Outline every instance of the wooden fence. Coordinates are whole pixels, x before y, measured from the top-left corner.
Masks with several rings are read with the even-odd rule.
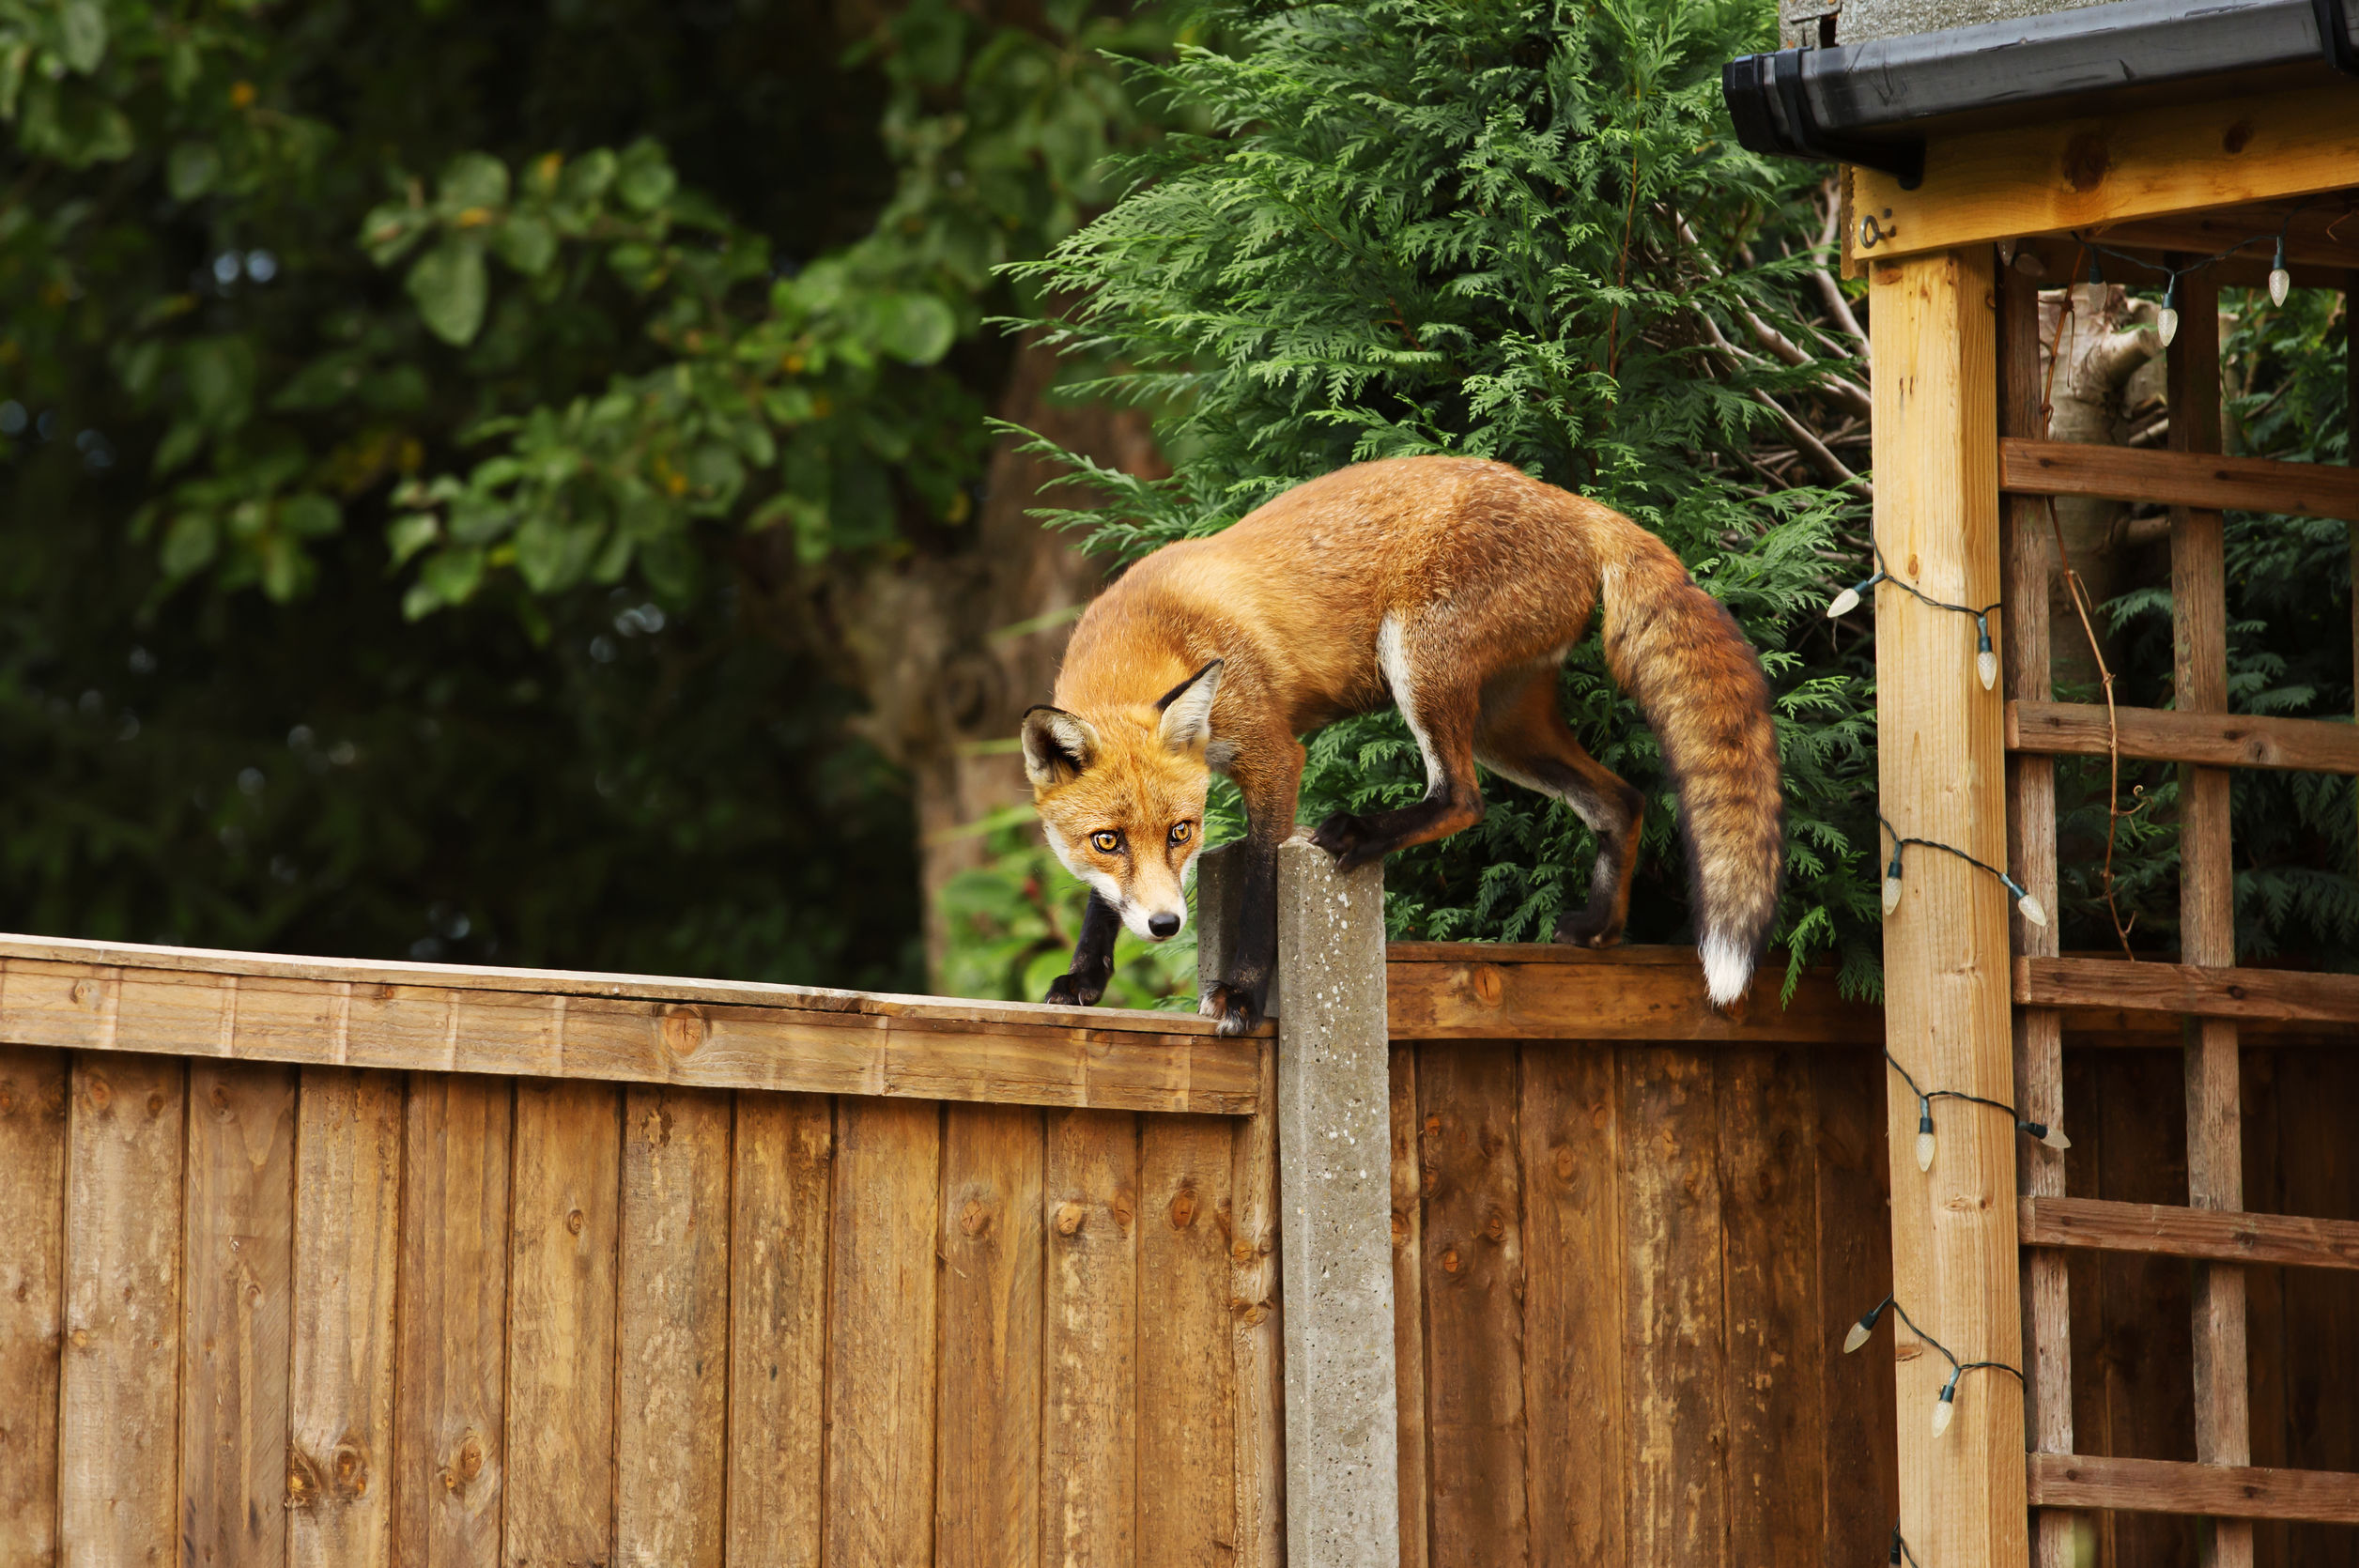
[[[0,1227],[0,1564],[801,1564],[1271,1562],[1274,1346],[1268,1198],[1273,1151],[1257,1117],[1271,1042],[1212,1039],[1196,1019],[956,1005],[765,988],[337,964],[18,941],[0,949],[0,1185],[16,1217]]]

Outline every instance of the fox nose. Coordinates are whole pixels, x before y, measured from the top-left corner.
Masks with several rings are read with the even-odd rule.
[[[1148,922],[1150,933],[1158,940],[1165,939],[1175,934],[1180,928],[1181,920],[1179,915],[1171,914],[1158,914],[1151,916]]]

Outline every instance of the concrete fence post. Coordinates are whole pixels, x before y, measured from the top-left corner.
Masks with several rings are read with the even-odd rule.
[[[1395,1365],[1389,1073],[1381,868],[1339,876],[1330,856],[1298,835],[1280,850],[1277,890],[1278,956],[1272,1010],[1278,1011],[1278,1152],[1284,1336],[1286,1537],[1287,1568],[1398,1568],[1397,1382]],[[1215,979],[1232,924],[1236,876],[1208,856],[1200,895],[1200,976]]]

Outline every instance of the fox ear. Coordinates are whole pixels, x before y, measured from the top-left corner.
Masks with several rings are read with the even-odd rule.
[[[1094,728],[1079,716],[1053,706],[1035,706],[1025,715],[1022,727],[1022,745],[1026,775],[1037,788],[1047,788],[1085,773],[1095,759],[1100,742]]]
[[[1211,734],[1210,716],[1220,684],[1225,661],[1213,659],[1165,696],[1157,703],[1163,714],[1158,733],[1164,744],[1173,750],[1189,751],[1208,744]]]

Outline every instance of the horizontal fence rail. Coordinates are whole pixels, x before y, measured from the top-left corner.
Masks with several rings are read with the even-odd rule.
[[[2359,471],[2345,467],[2205,453],[2010,438],[2001,439],[2002,489],[2020,494],[2089,497],[2145,501],[2214,511],[2240,510],[2344,519],[2359,517]]]
[[[1217,1037],[1212,1022],[1187,1013],[1048,1007],[709,981],[302,959],[145,946],[0,937],[0,1042],[97,1052],[131,1052],[312,1065],[432,1070],[1155,1112],[1244,1114],[1254,1109],[1257,1069],[1254,1041]]]
[[[2341,722],[2256,715],[2185,713],[2123,707],[2110,714],[2103,705],[2011,700],[2006,707],[2006,746],[2011,751],[2031,755],[2104,757],[2118,753],[2123,759],[2183,762],[2199,765],[2359,775],[2359,727]]]

